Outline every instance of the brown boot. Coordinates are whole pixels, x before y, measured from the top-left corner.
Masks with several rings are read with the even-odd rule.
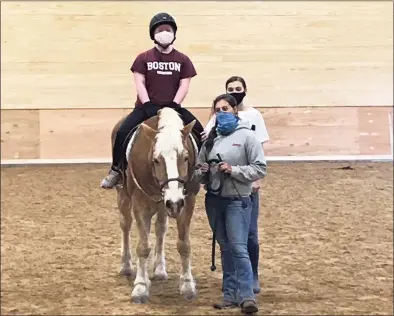
[[[236,308],[239,306],[236,303],[225,300],[221,301],[223,302],[213,304],[213,307],[216,309],[229,309]]]
[[[252,314],[257,312],[258,310],[257,304],[254,301],[250,300],[246,300],[241,304],[242,312],[245,314]]]

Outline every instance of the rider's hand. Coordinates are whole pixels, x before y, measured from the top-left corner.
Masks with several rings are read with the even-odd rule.
[[[154,104],[150,101],[148,101],[144,103],[143,102],[142,106],[151,106]]]
[[[200,170],[202,170],[200,171],[204,173],[208,172],[209,168],[209,165],[206,163],[202,163],[204,164],[200,164],[196,165],[196,168]]]
[[[230,166],[229,164],[225,162],[221,162],[220,164],[219,162],[219,171],[221,171],[228,174],[231,174],[232,170],[231,164]]]
[[[258,192],[259,188],[260,190],[260,184],[261,186],[260,180],[258,180],[252,183],[252,191],[253,193]]]
[[[181,105],[173,101],[167,106],[174,109],[178,109],[182,106]]]
[[[209,132],[205,130],[200,134],[201,136],[201,140],[203,143],[206,139],[207,140],[209,133]]]

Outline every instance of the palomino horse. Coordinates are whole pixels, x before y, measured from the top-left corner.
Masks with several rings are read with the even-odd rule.
[[[130,251],[129,236],[132,223],[132,210],[136,221],[139,237],[136,250],[138,258],[136,276],[131,296],[135,303],[145,303],[148,299],[151,284],[148,271],[148,258],[150,253],[149,238],[152,216],[157,215],[155,226],[156,241],[153,272],[153,278],[161,280],[167,279],[164,248],[164,242],[168,224],[168,217],[174,218],[177,223],[178,234],[177,249],[181,259],[180,294],[189,300],[196,296],[196,285],[191,270],[191,248],[189,238],[191,220],[195,205],[195,200],[200,188],[199,184],[191,182],[197,155],[197,148],[191,133],[195,121],[185,126],[178,113],[171,108],[163,108],[157,115],[143,122],[134,133],[127,149],[127,166],[123,176],[123,186],[117,186],[117,201],[120,212],[120,225],[122,233],[121,275],[133,275],[133,268]],[[114,144],[114,136],[123,119],[114,127],[112,134],[112,144]]]

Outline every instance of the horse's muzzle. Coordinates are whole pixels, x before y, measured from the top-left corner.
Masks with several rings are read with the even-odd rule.
[[[183,199],[181,199],[175,202],[170,200],[165,201],[165,205],[167,210],[167,212],[170,217],[175,218],[179,216],[179,215],[182,211],[185,204],[185,200]]]

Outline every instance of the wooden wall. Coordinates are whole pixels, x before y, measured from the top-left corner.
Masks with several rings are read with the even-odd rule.
[[[134,106],[135,95],[130,66],[138,53],[153,46],[148,34],[148,24],[152,15],[164,10],[173,14],[179,25],[176,47],[189,55],[195,64],[198,75],[193,81],[186,103],[203,123],[207,122],[210,104],[213,98],[224,91],[224,82],[231,75],[241,75],[247,80],[249,92],[246,101],[259,107],[263,114],[271,137],[267,150],[268,155],[285,155],[390,154],[390,144],[387,118],[393,104],[393,21],[391,1],[206,1],[141,1],[9,1],[1,1],[1,108],[1,159],[68,158],[105,158],[110,156],[110,132],[116,121]],[[343,106],[366,106],[361,108],[351,108]]]
[[[290,106],[393,105],[393,21],[391,1],[249,1],[184,1],[156,1],[84,1],[15,1],[9,2],[1,1],[1,55],[2,81],[1,105],[3,109],[105,108],[129,108],[133,106],[135,95],[132,78],[129,68],[136,54],[152,46],[148,33],[148,23],[153,14],[165,10],[173,14],[180,26],[176,46],[189,55],[194,62],[198,72],[186,102],[188,107],[209,107],[213,98],[223,91],[224,81],[233,74],[244,76],[249,86],[248,101],[262,107]]]
[[[298,108],[268,108],[261,111],[265,119],[271,140],[265,145],[267,155],[274,156],[372,155],[389,155],[391,151],[389,132],[388,116],[392,110],[388,107],[324,107]],[[1,159],[32,159],[107,158],[111,157],[110,138],[111,130],[120,117],[127,113],[128,109],[96,109],[52,110],[43,109],[39,110],[2,110],[1,121]],[[204,126],[208,122],[209,109],[194,108],[193,112]]]

